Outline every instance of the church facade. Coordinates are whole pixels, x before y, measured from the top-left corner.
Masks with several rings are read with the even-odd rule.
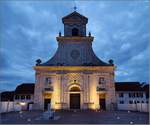
[[[107,63],[99,59],[95,54],[92,48],[92,43],[94,39],[90,32],[87,36],[86,33],[86,25],[88,22],[88,18],[82,15],[75,11],[70,14],[62,18],[62,21],[64,25],[64,36],[60,33],[56,39],[58,43],[58,47],[56,52],[54,56],[46,62],[43,63],[39,60],[37,60],[37,64],[34,68],[35,72],[35,76],[36,82],[35,80],[34,100],[34,104],[33,109],[48,109],[48,105],[53,109],[99,109],[114,110],[116,107],[115,83],[114,78],[114,73],[115,67],[112,60]]]

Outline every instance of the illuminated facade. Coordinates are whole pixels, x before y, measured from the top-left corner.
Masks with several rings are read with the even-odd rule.
[[[100,60],[94,53],[92,47],[92,43],[94,38],[90,33],[86,36],[86,26],[88,19],[84,16],[75,11],[74,12],[62,18],[62,21],[64,25],[64,37],[60,32],[58,37],[56,37],[58,44],[58,48],[55,54],[51,59],[44,63],[37,59],[37,63],[34,68],[36,72],[36,81],[34,95],[34,109],[48,109],[49,103],[52,109],[99,109],[114,110],[116,107],[115,84],[114,83],[114,73],[115,67],[111,59],[108,64]]]

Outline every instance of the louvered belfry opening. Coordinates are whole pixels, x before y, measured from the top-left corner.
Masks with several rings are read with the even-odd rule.
[[[79,30],[77,28],[73,28],[72,31],[72,36],[79,36]]]

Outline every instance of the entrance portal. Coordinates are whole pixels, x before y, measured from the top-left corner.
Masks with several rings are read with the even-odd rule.
[[[48,110],[48,106],[50,106],[51,102],[51,99],[44,99],[44,110]],[[50,108],[51,107],[49,107],[49,108]]]
[[[99,101],[100,109],[105,110],[106,110],[105,101],[105,99],[99,99]]]
[[[70,94],[70,109],[80,109],[80,94],[78,93],[76,94]]]

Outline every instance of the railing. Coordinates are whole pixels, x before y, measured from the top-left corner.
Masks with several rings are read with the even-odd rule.
[[[101,87],[97,86],[96,90],[99,92],[100,91],[105,91],[107,90],[103,87]]]
[[[49,88],[44,88],[44,91],[47,92],[52,92],[53,91],[53,87],[47,87]]]

